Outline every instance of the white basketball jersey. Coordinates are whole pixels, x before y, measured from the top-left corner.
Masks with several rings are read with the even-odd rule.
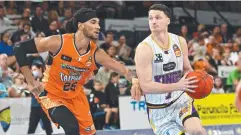
[[[183,73],[183,56],[180,44],[179,38],[176,34],[169,33],[169,48],[168,50],[164,50],[156,43],[152,37],[152,35],[148,36],[144,41],[143,39],[143,43],[148,44],[152,49],[153,54],[152,69],[152,79],[153,81],[165,84],[178,82],[181,78]],[[176,91],[171,93],[157,94],[145,94],[145,98],[147,103],[154,104],[161,104],[168,103],[177,98],[178,98],[183,91]]]

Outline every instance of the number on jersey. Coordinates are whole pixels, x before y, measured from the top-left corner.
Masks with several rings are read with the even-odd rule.
[[[69,83],[71,82],[66,82],[63,87],[64,92],[65,91],[69,91],[70,90],[75,91],[75,90],[77,83],[78,82]]]

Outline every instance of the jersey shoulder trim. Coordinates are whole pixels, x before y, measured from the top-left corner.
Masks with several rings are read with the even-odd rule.
[[[52,54],[53,57],[57,56],[61,51],[63,47],[63,37],[62,36],[64,35],[60,34],[58,35],[60,35],[61,43],[59,48],[56,53]]]

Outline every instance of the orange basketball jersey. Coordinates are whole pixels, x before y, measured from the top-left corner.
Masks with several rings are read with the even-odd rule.
[[[62,44],[59,51],[56,55],[50,55],[46,66],[46,70],[44,74],[43,82],[45,90],[50,93],[59,97],[66,98],[73,98],[81,94],[82,95],[84,94],[82,86],[90,80],[94,75],[94,70],[97,70],[97,67],[95,63],[95,59],[94,57],[97,47],[94,42],[91,41],[88,46],[88,51],[84,54],[80,55],[77,48],[75,44],[74,35],[75,34],[66,34],[62,35]]]

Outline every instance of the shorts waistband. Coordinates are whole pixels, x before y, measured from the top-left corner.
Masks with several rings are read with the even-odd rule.
[[[182,96],[184,92],[182,93],[175,99],[168,103],[160,104],[153,104],[146,102],[147,107],[150,109],[159,109],[166,108],[173,104],[175,102]]]

